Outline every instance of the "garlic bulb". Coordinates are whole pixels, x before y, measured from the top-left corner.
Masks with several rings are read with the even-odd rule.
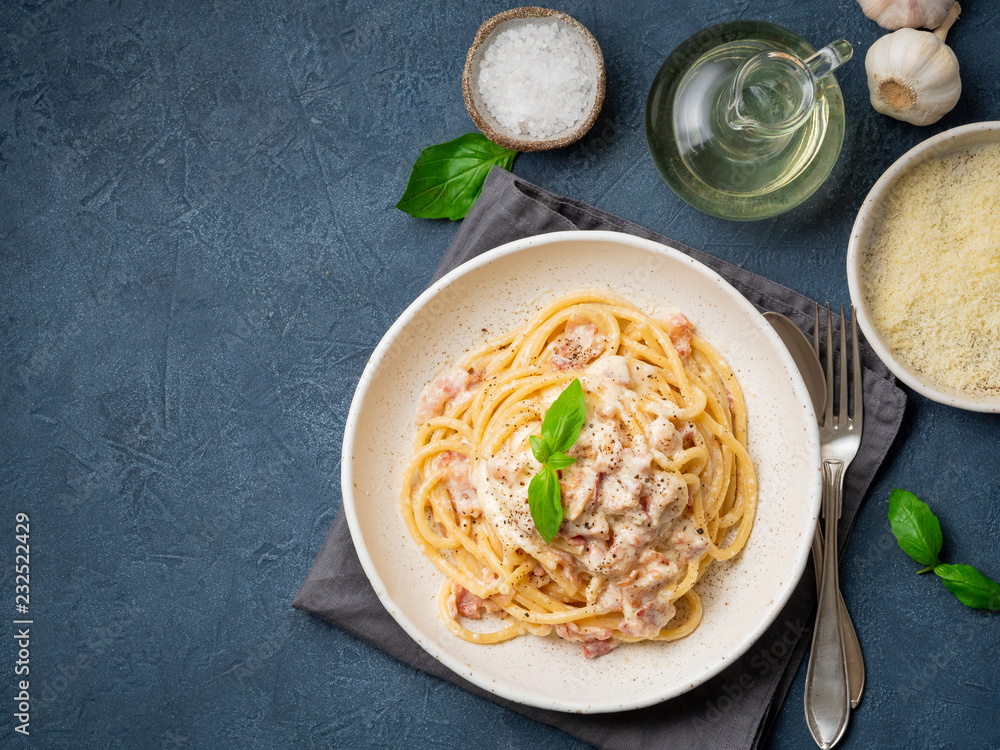
[[[872,106],[878,111],[889,116],[918,125],[933,124],[956,105],[961,93],[961,84],[958,61],[953,51],[944,42],[945,36],[960,11],[959,4],[955,3],[943,24],[933,32],[903,28],[880,38],[869,48],[865,63]]]
[[[857,0],[866,16],[885,28],[891,30],[902,28],[925,28],[934,29],[941,24],[956,0]]]

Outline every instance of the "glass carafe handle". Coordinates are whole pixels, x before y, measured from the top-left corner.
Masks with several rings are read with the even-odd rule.
[[[834,70],[850,60],[853,54],[853,46],[847,41],[842,39],[833,42],[820,50],[806,60],[805,64],[817,82]]]

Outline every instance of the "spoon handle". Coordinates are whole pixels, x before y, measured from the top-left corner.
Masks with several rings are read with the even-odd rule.
[[[842,460],[828,459],[823,462],[823,505],[826,524],[824,559],[817,616],[807,673],[804,699],[807,722],[812,736],[820,747],[829,750],[840,740],[846,730],[850,709],[846,664],[838,595],[839,588],[838,575],[837,531],[845,465]]]
[[[838,587],[838,595],[847,669],[850,704],[852,709],[858,707],[864,688],[866,676],[863,655],[860,644],[852,619]],[[816,580],[817,595],[820,589],[823,564],[823,553],[824,537],[821,528],[817,525],[812,547]]]
[[[840,604],[841,623],[844,643],[850,703],[852,709],[857,708],[863,692],[865,683],[865,666],[859,640],[856,631],[841,594],[838,589],[838,596]]]

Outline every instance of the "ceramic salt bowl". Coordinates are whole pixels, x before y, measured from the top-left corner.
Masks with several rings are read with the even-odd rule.
[[[602,53],[596,39],[583,25],[565,13],[540,7],[522,7],[505,11],[490,18],[480,26],[468,53],[462,79],[465,104],[475,124],[489,139],[501,146],[523,152],[546,150],[566,146],[580,139],[594,124],[604,100],[606,76]],[[573,126],[546,138],[535,138],[512,130],[500,123],[485,105],[478,83],[485,51],[498,34],[508,29],[537,23],[539,19],[552,20],[578,37],[586,54],[590,57],[595,78],[591,90],[591,100],[582,118]]]

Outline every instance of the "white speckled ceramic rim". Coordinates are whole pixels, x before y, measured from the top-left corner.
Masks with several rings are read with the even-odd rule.
[[[894,374],[909,387],[932,400],[966,410],[994,413],[1000,412],[1000,396],[980,395],[948,388],[933,382],[895,356],[870,317],[861,279],[862,256],[869,243],[870,235],[875,223],[879,202],[902,174],[929,159],[940,157],[961,149],[1000,142],[1000,121],[988,121],[961,126],[940,133],[924,141],[904,154],[877,181],[862,204],[853,227],[847,254],[847,272],[850,296],[857,312],[859,323],[868,341],[879,357]]]
[[[821,482],[818,429],[808,392],[792,359],[768,323],[745,298],[715,272],[681,252],[625,233],[575,230],[529,237],[494,249],[458,267],[421,294],[394,323],[374,351],[362,375],[346,421],[342,460],[343,504],[358,557],[379,599],[397,622],[427,652],[457,674],[495,695],[523,704],[564,712],[597,713],[634,709],[654,704],[688,691],[728,667],[758,639],[785,606],[805,567],[820,506]],[[738,364],[729,359],[741,379],[758,367],[754,393],[746,393],[758,415],[765,411],[771,419],[750,424],[752,455],[757,431],[762,456],[753,455],[762,487],[769,484],[771,496],[763,499],[750,544],[716,580],[707,585],[717,621],[696,631],[717,629],[724,637],[706,650],[693,635],[674,643],[625,646],[593,661],[582,658],[578,645],[555,639],[525,637],[492,646],[477,646],[457,639],[439,622],[431,596],[412,593],[432,578],[439,589],[442,577],[408,537],[398,511],[398,492],[393,477],[373,474],[371,465],[383,466],[390,456],[408,457],[412,438],[412,414],[417,395],[433,374],[421,361],[404,368],[390,351],[397,346],[418,360],[427,360],[408,327],[426,310],[448,310],[459,304],[448,297],[449,287],[496,270],[489,267],[522,253],[516,264],[529,277],[554,254],[586,251],[606,268],[609,279],[623,272],[614,248],[649,260],[647,272],[685,278],[712,290],[706,303],[742,343]],[[524,280],[510,279],[511,296],[524,298]],[[388,447],[402,431],[409,437],[393,454]],[[570,292],[550,286],[547,278],[538,282],[547,294]],[[430,339],[438,357],[449,346]],[[489,287],[494,298],[504,297],[504,289]],[[739,584],[726,583],[726,576],[735,576]],[[501,303],[483,302],[490,311]],[[780,394],[770,402],[768,392]],[[782,447],[767,445],[773,439]]]

